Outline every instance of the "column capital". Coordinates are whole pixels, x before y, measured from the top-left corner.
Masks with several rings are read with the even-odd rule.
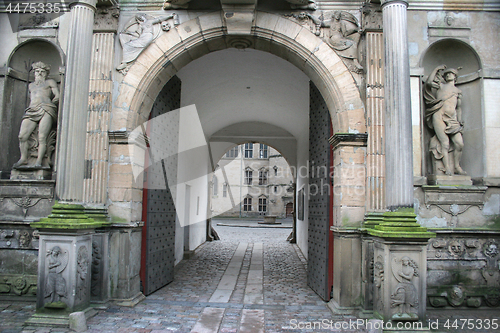
[[[408,3],[409,4],[407,0],[381,0],[381,6],[383,7],[389,4],[396,3],[401,3],[408,7]]]
[[[95,11],[96,9],[97,0],[70,0],[69,2],[69,6],[70,8],[76,5],[81,5],[89,7]]]

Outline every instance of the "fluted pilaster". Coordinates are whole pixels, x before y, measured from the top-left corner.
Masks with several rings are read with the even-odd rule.
[[[84,173],[88,99],[93,29],[96,0],[87,0],[71,3],[71,21],[69,25],[66,72],[62,109],[62,113],[59,125],[57,162],[56,193],[59,200],[69,202],[81,202],[83,198],[83,189]]]
[[[382,1],[385,56],[385,102],[386,164],[386,200],[387,206],[391,211],[403,207],[413,207],[414,202],[413,195],[413,169],[412,136],[410,93],[410,78],[408,49],[407,10],[408,2],[401,0]]]
[[[93,47],[90,83],[90,91],[88,104],[87,143],[85,157],[86,163],[84,186],[84,200],[86,203],[102,205],[106,204],[107,194],[108,150],[108,136],[112,88],[112,79],[114,43],[114,33],[106,32],[101,33],[94,33],[93,40]]]
[[[384,55],[383,36],[382,32],[366,32],[366,48],[367,52],[366,59],[367,67],[366,79],[367,93],[366,97],[368,142],[367,143],[367,212],[381,211],[385,209],[385,154],[384,107]]]

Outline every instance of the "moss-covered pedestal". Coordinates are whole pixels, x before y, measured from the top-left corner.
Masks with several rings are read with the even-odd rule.
[[[421,322],[425,327],[426,297],[426,261],[427,257],[426,246],[429,239],[435,237],[434,233],[428,232],[426,228],[421,227],[416,221],[416,216],[413,209],[401,209],[394,212],[385,212],[380,223],[369,226],[366,230],[369,235],[373,236],[373,254],[374,258],[373,271],[374,278],[373,287],[373,304],[374,316],[387,322],[392,321],[396,327],[396,322]],[[409,331],[415,331],[414,327]]]
[[[31,227],[38,229],[40,234],[38,262],[38,282],[36,313],[27,321],[26,325],[56,326],[69,327],[69,313],[83,310],[88,318],[96,313],[90,307],[91,285],[92,237],[95,229],[103,226],[106,222],[93,220],[85,214],[83,205],[56,203],[53,208],[51,215],[31,224]]]

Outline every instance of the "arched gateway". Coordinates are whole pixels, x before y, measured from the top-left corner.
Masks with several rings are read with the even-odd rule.
[[[286,17],[257,11],[251,33],[247,35],[228,35],[221,12],[213,12],[185,22],[164,33],[144,50],[130,68],[119,85],[118,94],[112,109],[110,131],[115,133],[132,131],[154,117],[151,112],[160,97],[173,89],[166,86],[180,70],[194,60],[212,52],[232,48],[249,48],[271,53],[291,63],[308,76],[313,83],[310,105],[315,105],[316,112],[326,111],[328,115],[317,117],[311,114],[309,160],[296,168],[308,167],[307,162],[315,163],[319,171],[322,161],[324,170],[330,170],[325,175],[325,180],[315,185],[318,189],[323,185],[328,187],[328,191],[311,194],[304,188],[309,180],[299,181],[297,193],[302,199],[302,210],[297,217],[306,222],[304,227],[296,231],[299,245],[305,253],[310,252],[314,254],[310,258],[310,285],[327,301],[330,297],[332,266],[328,254],[331,245],[329,227],[335,223],[330,205],[330,188],[327,184],[333,176],[333,161],[330,157],[331,149],[327,141],[333,133],[366,133],[364,105],[351,73],[337,54],[327,43],[311,32],[309,26],[303,26]],[[130,161],[128,175],[123,171],[127,163],[121,163],[121,172],[109,174],[109,192],[124,191],[136,192],[142,189],[143,183],[137,183],[132,172],[133,162],[127,151],[120,148],[123,161]],[[136,196],[136,201],[113,201],[109,207],[110,214],[131,222],[148,219],[147,205]],[[170,257],[165,264],[149,269],[147,257],[142,262],[142,280],[146,280],[145,292],[150,293],[168,281],[165,276],[159,277],[158,270],[164,270],[166,265],[173,269],[172,247],[164,250]],[[362,201],[344,205],[334,213],[342,216],[341,209],[348,211],[359,210],[358,216],[364,216],[364,197]],[[149,237],[158,237],[143,229],[143,255],[152,251],[145,247]],[[311,243],[306,237],[320,237],[323,241]],[[321,212],[316,211],[307,205],[318,205]],[[111,155],[116,147],[111,143]],[[144,201],[151,194],[141,196]],[[175,220],[169,230],[173,232]],[[195,189],[190,187],[189,193],[193,193]],[[335,172],[342,172],[339,166]],[[170,243],[175,241],[173,234]],[[319,131],[321,127],[325,127],[323,132]],[[175,93],[180,97],[180,90]],[[364,187],[359,190],[364,193]]]

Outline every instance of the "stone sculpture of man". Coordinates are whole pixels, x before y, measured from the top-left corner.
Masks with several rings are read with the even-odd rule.
[[[458,74],[458,69],[447,69],[444,64],[435,68],[430,75],[425,85],[424,97],[427,107],[425,115],[426,122],[430,128],[434,130],[435,134],[430,143],[430,149],[436,159],[441,159],[444,167],[444,174],[449,175],[457,174],[466,175],[465,171],[460,167],[460,162],[464,145],[462,134],[463,127],[461,106],[462,92],[455,85]],[[449,154],[454,148],[453,159],[452,161]],[[454,146],[450,147],[450,139]],[[453,169],[451,165],[453,162]]]
[[[19,133],[19,142],[21,154],[21,158],[13,166],[14,170],[28,164],[29,152],[28,140],[38,124],[38,153],[34,168],[42,168],[42,162],[47,150],[47,138],[51,130],[53,125],[57,120],[57,106],[60,96],[57,84],[53,79],[47,79],[50,70],[50,66],[42,62],[36,62],[31,65],[35,76],[35,81],[29,84],[30,99],[30,103],[24,114]]]

